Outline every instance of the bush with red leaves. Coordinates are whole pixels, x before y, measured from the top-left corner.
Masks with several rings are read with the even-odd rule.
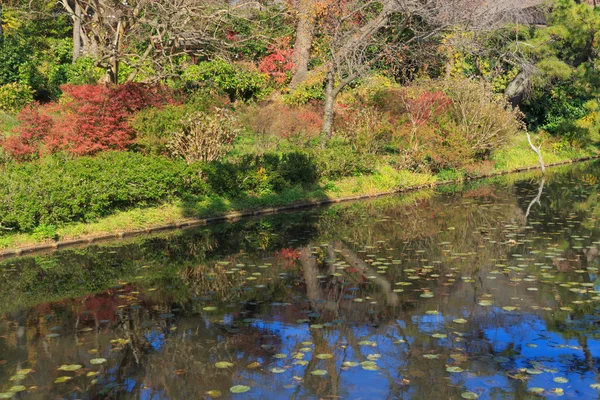
[[[280,38],[275,44],[269,46],[269,54],[260,61],[259,66],[260,71],[269,75],[273,81],[279,85],[285,84],[291,77],[291,72],[294,68],[294,64],[292,60],[293,50],[290,45],[291,37]]]
[[[18,119],[21,123],[13,131],[13,135],[6,138],[2,145],[6,152],[19,161],[27,161],[40,155],[42,143],[53,127],[53,119],[44,113],[40,111],[38,104],[34,104],[22,109],[18,115]]]
[[[31,107],[23,111],[18,117],[20,124],[14,131],[15,135],[5,141],[4,146],[7,153],[19,160],[31,159],[44,152],[51,153],[62,151],[77,155],[88,155],[108,150],[125,150],[135,141],[135,133],[128,121],[136,112],[149,107],[155,107],[174,102],[172,93],[160,87],[155,87],[134,83],[128,83],[116,86],[88,85],[76,85],[68,84],[62,86],[63,96],[60,102],[42,106]]]

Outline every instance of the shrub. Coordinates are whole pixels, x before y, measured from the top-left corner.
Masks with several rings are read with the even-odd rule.
[[[246,123],[255,133],[287,139],[308,141],[319,135],[323,122],[322,109],[318,104],[312,103],[301,106],[288,106],[278,101],[273,101],[269,103],[258,107],[253,107],[246,112]]]
[[[390,142],[393,134],[393,127],[388,120],[388,116],[371,107],[366,106],[354,106],[350,107],[341,107],[337,114],[335,134],[346,139],[354,152],[360,154],[382,154]]]
[[[0,226],[23,231],[31,231],[41,225],[57,225],[73,221],[90,221],[107,214],[117,209],[155,204],[171,197],[187,194],[207,194],[207,189],[196,168],[188,167],[184,161],[173,161],[163,157],[151,157],[136,153],[124,152],[105,152],[96,157],[81,157],[72,159],[56,156],[49,156],[35,163],[9,164],[0,176],[0,185],[3,189],[0,193]]]
[[[183,159],[189,164],[200,161],[203,162],[209,162],[219,160],[231,149],[233,141],[238,133],[234,126],[234,119],[228,110],[224,109],[218,109],[213,113],[208,113],[198,112],[184,116],[181,124],[182,130],[173,134],[167,146],[168,150],[173,157],[178,157]]]
[[[258,99],[265,97],[269,92],[268,80],[270,79],[268,75],[244,66],[240,64],[232,64],[222,60],[215,60],[207,62],[203,62],[197,65],[192,65],[186,68],[183,74],[182,78],[190,86],[198,88],[212,85],[230,97],[230,101]]]
[[[78,57],[72,64],[67,67],[66,76],[68,83],[75,85],[95,84],[103,77],[103,70],[96,66],[96,60],[92,57]]]
[[[317,167],[313,158],[306,154],[298,152],[293,152],[280,155],[271,153],[260,156],[252,155],[246,155],[233,162],[215,162],[203,164],[202,170],[207,182],[214,193],[230,197],[236,197],[252,195],[256,196],[267,195],[297,185],[309,185],[315,183],[317,179]]]
[[[449,119],[453,122],[458,133],[467,145],[472,158],[487,158],[491,152],[506,143],[509,138],[514,135],[522,128],[521,115],[518,110],[514,110],[504,98],[493,94],[487,84],[482,81],[452,81],[445,91],[452,100],[452,105],[449,109]]]
[[[279,85],[285,85],[290,79],[294,64],[292,60],[293,50],[290,45],[291,37],[284,37],[279,39],[273,44],[268,47],[269,55],[266,56],[260,61],[258,66],[260,71],[269,75],[274,82]]]
[[[378,156],[364,152],[360,153],[354,152],[352,147],[345,140],[335,137],[328,141],[324,148],[312,148],[312,155],[317,166],[317,173],[320,178],[331,179],[337,179],[349,176],[357,176],[374,172],[378,164]]]
[[[207,93],[199,92],[192,96],[185,104],[173,104],[162,107],[152,107],[142,110],[134,115],[130,122],[131,127],[135,130],[136,138],[136,148],[148,154],[168,154],[167,145],[172,135],[183,130],[186,115],[192,114],[200,112],[207,113],[216,107],[226,107],[228,103],[227,99],[222,97],[214,96]]]
[[[284,102],[289,105],[298,106],[324,100],[325,96],[323,83],[325,78],[323,71],[317,71],[309,73],[306,80],[304,81],[289,93],[284,96]]]
[[[171,94],[161,88],[132,83],[117,86],[85,85],[77,86],[68,84],[61,87],[64,94],[60,102],[39,108],[36,112],[41,116],[37,118],[30,118],[25,114],[18,128],[14,132],[17,138],[11,140],[16,144],[23,144],[23,146],[11,146],[10,141],[4,148],[17,159],[29,158],[43,151],[42,146],[50,153],[64,151],[79,155],[87,155],[107,150],[124,150],[134,142],[135,133],[128,123],[133,114],[147,107],[162,105],[173,101]],[[34,131],[39,133],[33,142],[26,134]],[[35,125],[43,122],[42,126]]]
[[[15,82],[0,86],[0,111],[11,113],[16,113],[28,105],[33,102],[33,97],[34,93],[32,88],[28,85]]]
[[[7,137],[2,145],[5,151],[16,160],[21,161],[25,161],[33,159],[41,155],[43,149],[42,145],[45,138],[51,130],[53,126],[52,118],[39,110],[39,105],[31,105],[25,108],[19,113],[18,118],[20,124],[13,128],[14,135]]]

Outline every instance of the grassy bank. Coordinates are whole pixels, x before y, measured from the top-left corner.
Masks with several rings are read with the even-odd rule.
[[[265,208],[286,206],[315,200],[334,199],[363,195],[369,195],[416,187],[441,181],[456,180],[488,174],[509,171],[538,165],[537,156],[530,149],[524,137],[518,137],[504,148],[494,153],[492,160],[469,171],[457,170],[445,170],[436,175],[394,169],[388,166],[379,167],[374,174],[352,177],[348,177],[333,181],[326,181],[307,187],[298,186],[285,189],[278,193],[261,196],[233,199],[215,195],[195,197],[175,200],[156,206],[119,211],[90,223],[70,223],[45,232],[6,234],[0,237],[0,249],[22,248],[46,242],[61,241],[98,236],[127,231],[140,230],[187,221],[193,219],[218,216],[232,212],[255,210]],[[597,148],[579,149],[563,149],[551,147],[542,149],[547,164],[571,160],[599,154]]]

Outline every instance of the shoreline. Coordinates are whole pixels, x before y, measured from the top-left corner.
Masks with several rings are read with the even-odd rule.
[[[334,204],[368,199],[415,191],[468,181],[477,180],[528,171],[541,169],[539,165],[522,167],[502,171],[497,171],[472,177],[440,181],[374,193],[317,200],[304,201],[284,206],[226,213],[221,215],[205,218],[190,218],[167,224],[157,225],[135,230],[123,230],[115,233],[101,234],[50,242],[46,241],[35,245],[0,250],[0,260],[35,253],[47,252],[72,247],[88,245],[99,242],[133,237],[160,232],[204,226],[224,222],[234,222],[243,218],[280,213]],[[588,156],[546,164],[546,168],[588,161],[600,158],[600,154]]]

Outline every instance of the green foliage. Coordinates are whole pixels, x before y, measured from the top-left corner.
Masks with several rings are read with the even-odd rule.
[[[70,62],[72,43],[69,33],[71,22],[66,13],[62,12],[61,6],[54,2],[43,1],[29,3],[29,12],[22,8],[3,7],[5,33],[0,42],[0,86],[10,83],[17,83],[30,86],[34,92],[34,99],[39,100],[49,100],[57,97],[60,92],[58,87],[66,81],[65,68]]]
[[[33,89],[28,85],[16,82],[13,82],[0,86],[0,110],[9,113],[16,113],[29,104],[33,102]]]
[[[140,154],[121,152],[108,152],[95,157],[84,157],[69,159],[58,156],[47,157],[38,163],[9,164],[0,176],[0,184],[4,189],[0,194],[0,225],[6,227],[24,231],[31,231],[41,225],[57,225],[73,221],[90,221],[114,211],[135,205],[140,206],[158,203],[171,197],[185,193],[193,193],[202,194],[206,192],[206,188],[197,171],[187,166],[184,162],[172,161],[162,157],[148,157]]]
[[[297,185],[309,185],[315,183],[317,179],[317,168],[312,157],[299,152],[292,152],[282,155],[269,153],[261,156],[246,155],[233,162],[214,162],[202,165],[202,170],[212,191],[217,194],[229,197],[252,196],[260,196],[269,195]]]
[[[592,140],[595,135],[593,124],[586,123],[583,119],[590,118],[589,101],[595,99],[600,93],[600,80],[596,71],[596,55],[598,51],[598,32],[600,32],[600,14],[587,4],[578,4],[569,0],[557,0],[549,19],[547,28],[537,29],[524,50],[536,62],[537,72],[533,79],[533,92],[529,99],[522,107],[526,115],[526,120],[532,129],[540,129],[564,138],[572,145],[583,145]]]
[[[130,124],[136,132],[136,143],[137,149],[147,154],[160,155],[168,154],[167,145],[173,134],[184,130],[185,116],[197,113],[208,113],[213,111],[215,107],[224,107],[228,104],[226,99],[206,92],[198,91],[183,104],[179,104],[167,105],[163,107],[154,107],[142,110],[135,115]]]
[[[103,71],[96,66],[95,60],[91,57],[84,56],[77,58],[75,62],[69,65],[66,69],[66,80],[70,83],[77,85],[90,84],[94,84],[98,82],[103,75]]]
[[[249,67],[245,67],[239,64],[232,64],[222,60],[218,59],[213,61],[203,62],[197,65],[192,65],[186,68],[182,76],[183,81],[189,86],[198,88],[199,87],[209,88],[214,87],[230,97],[231,101],[258,99],[265,97],[270,92],[269,83],[269,76]]]
[[[329,179],[337,179],[350,176],[358,176],[371,173],[375,171],[379,163],[376,155],[365,152],[361,153],[354,152],[352,146],[345,139],[335,138],[326,143],[325,148],[315,148],[311,149],[315,161],[317,165],[319,177]]]
[[[308,104],[312,101],[317,101],[324,100],[325,97],[323,83],[322,81],[309,81],[301,84],[296,88],[289,93],[284,96],[284,102],[289,105],[295,105],[295,106]]]

